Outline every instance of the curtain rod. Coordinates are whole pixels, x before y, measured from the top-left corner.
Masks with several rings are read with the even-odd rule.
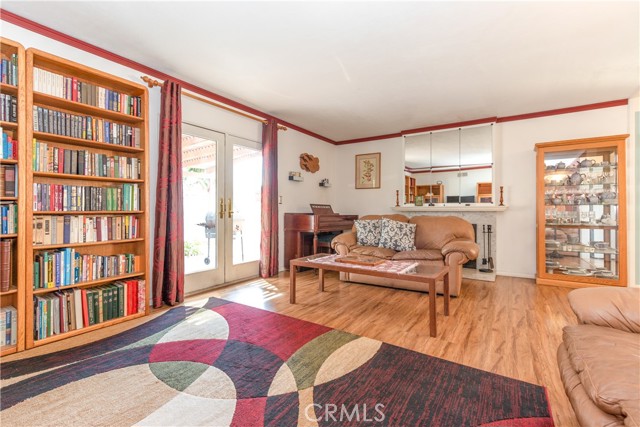
[[[182,94],[186,96],[191,98],[225,110],[259,122],[266,124],[267,120],[232,108],[225,105],[197,95],[191,93],[184,90],[182,90]],[[141,78],[151,89],[155,86],[160,86],[163,84],[159,81],[151,78],[147,76],[141,76]],[[278,130],[283,130],[287,132],[288,128],[282,125],[278,124]]]

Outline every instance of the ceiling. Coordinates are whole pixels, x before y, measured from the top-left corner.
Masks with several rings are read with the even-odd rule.
[[[279,2],[71,1],[21,2],[2,0],[3,9],[141,63],[336,141],[388,134],[421,127],[498,116],[508,116],[627,98],[638,95],[640,68],[639,1],[431,2]]]

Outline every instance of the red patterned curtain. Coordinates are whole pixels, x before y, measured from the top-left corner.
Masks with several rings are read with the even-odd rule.
[[[263,173],[261,201],[262,210],[261,215],[260,276],[264,278],[273,276],[278,273],[278,194],[277,165],[277,134],[278,130],[276,121],[273,119],[268,119],[267,123],[263,125],[262,141]]]
[[[183,216],[181,129],[182,118],[181,105],[181,88],[178,83],[166,80],[161,90],[161,107],[158,170],[155,213],[155,235],[153,257],[153,308],[160,308],[164,303],[172,306],[183,301],[184,295],[184,247]]]

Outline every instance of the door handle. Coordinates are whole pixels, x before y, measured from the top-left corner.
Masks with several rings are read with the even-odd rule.
[[[232,200],[230,197],[228,200],[227,210],[228,212],[228,218],[232,218],[233,214],[232,205]]]
[[[224,218],[225,208],[224,203],[224,199],[222,198],[220,198],[219,211],[219,218],[222,219]]]

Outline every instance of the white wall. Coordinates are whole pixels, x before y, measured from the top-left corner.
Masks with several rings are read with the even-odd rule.
[[[401,204],[404,185],[404,154],[403,137],[394,138],[363,143],[350,144],[334,147],[334,158],[336,173],[336,180],[333,187],[334,191],[332,195],[335,208],[339,209],[340,213],[361,215],[379,213],[391,213],[396,200],[396,190],[400,190]],[[355,155],[381,152],[381,187],[377,189],[355,189]]]
[[[636,144],[640,143],[640,137],[634,123],[639,102],[637,97],[630,101],[630,105],[498,124],[495,130],[495,184],[505,186],[505,201],[509,206],[507,211],[498,215],[499,240],[497,245],[501,261],[499,274],[526,277],[535,277],[535,161],[534,144],[539,142],[627,133],[633,134],[628,143],[628,212],[630,281],[636,276],[636,257],[631,255],[637,246],[636,207],[638,201],[635,168],[637,155]],[[280,208],[280,257],[282,270],[283,248],[282,222],[284,212],[310,212],[309,203],[331,203],[337,212],[348,214],[390,213],[395,203],[397,189],[402,195],[404,150],[402,137],[364,143],[334,146],[293,130],[279,133],[279,165],[280,195],[284,198]],[[2,36],[21,42],[26,48],[34,47],[139,83],[139,72],[2,21]],[[189,120],[221,132],[259,141],[261,137],[260,123],[184,98],[184,113],[189,115]],[[381,189],[355,190],[355,154],[381,152]],[[150,207],[155,207],[155,197],[159,108],[160,97],[158,88],[149,90],[149,117]],[[314,174],[303,172],[304,182],[288,182],[288,171],[299,171],[299,155],[305,152],[320,157],[320,171]],[[330,178],[332,188],[320,188],[317,183],[323,178]],[[151,225],[155,222],[151,211]]]
[[[278,131],[278,170],[279,192],[282,202],[279,206],[279,269],[284,270],[284,213],[296,213],[311,212],[310,203],[333,204],[332,194],[342,191],[341,182],[336,178],[335,147],[330,144],[294,130]],[[319,171],[312,173],[304,171],[300,168],[300,156],[304,152],[319,158]],[[304,180],[300,182],[288,180],[289,172],[300,172]],[[328,178],[332,186],[327,188],[319,186],[319,181]],[[341,213],[349,213],[340,211],[334,203],[334,211]]]
[[[509,205],[509,209],[498,217],[498,227],[497,257],[503,260],[498,274],[525,277],[534,277],[536,270],[535,264],[536,216],[535,190],[536,182],[534,145],[541,142],[621,134],[628,132],[627,106],[609,108],[517,121],[501,123],[496,130],[496,140],[499,146],[496,152],[502,156],[495,161],[501,168],[495,179],[505,188],[505,203]]]
[[[504,199],[509,208],[497,216],[497,259],[501,260],[498,274],[530,278],[535,277],[536,237],[535,226],[535,144],[541,142],[631,133],[632,111],[637,111],[637,97],[630,105],[517,121],[500,123],[495,126],[495,188],[504,185]],[[339,146],[336,150],[337,179],[341,182],[341,191],[335,194],[336,200],[335,205],[345,213],[365,214],[378,213],[390,213],[395,203],[395,189],[403,190],[403,154],[402,137],[385,140]],[[354,190],[354,154],[382,151],[382,185],[380,190]],[[636,235],[635,198],[630,195],[636,191],[635,181],[634,160],[636,153],[634,137],[627,142],[628,170],[627,184],[629,197],[627,209],[628,215],[628,255],[630,283],[635,275],[634,251]]]

